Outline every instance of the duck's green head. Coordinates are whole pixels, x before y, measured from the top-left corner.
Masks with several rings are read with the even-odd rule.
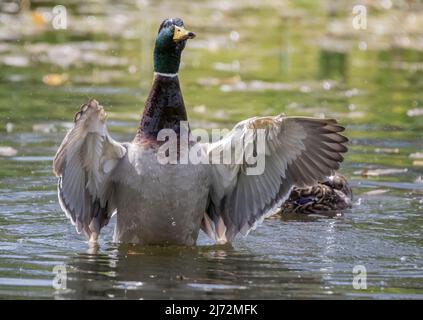
[[[182,19],[177,18],[165,19],[160,26],[156,40],[154,52],[154,72],[173,74],[178,72],[180,62],[181,54],[185,46],[187,39],[191,39],[195,37],[195,34],[185,29]]]

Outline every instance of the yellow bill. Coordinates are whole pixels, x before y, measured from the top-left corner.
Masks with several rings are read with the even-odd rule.
[[[191,39],[195,37],[195,34],[192,32],[187,30],[183,27],[175,26],[173,38],[173,40],[177,42],[182,41],[187,39]]]

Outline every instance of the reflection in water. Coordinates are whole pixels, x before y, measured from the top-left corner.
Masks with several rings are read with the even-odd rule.
[[[325,282],[329,283],[333,280],[332,275],[335,271],[335,262],[332,257],[336,254],[336,221],[332,219],[327,225],[325,231],[325,245],[323,249],[322,256],[322,262],[325,267],[321,268],[320,270],[323,274],[323,278]],[[322,289],[328,294],[332,294],[331,287],[326,286]]]
[[[79,254],[69,260],[66,264],[68,271],[67,290],[54,292],[57,299],[110,298],[147,299],[196,299],[219,298],[241,299],[250,298],[274,298],[287,297],[291,294],[285,290],[312,285],[320,282],[320,278],[304,277],[300,286],[291,284],[291,276],[289,270],[275,260],[263,260],[263,257],[252,255],[244,250],[237,250],[229,246],[177,247],[159,247],[153,246],[143,247],[120,245],[105,253],[93,254]]]
[[[319,79],[336,79],[340,78],[344,81],[347,81],[348,73],[347,75],[348,62],[347,60],[348,56],[346,52],[338,51],[333,51],[322,49],[321,48],[319,58]]]

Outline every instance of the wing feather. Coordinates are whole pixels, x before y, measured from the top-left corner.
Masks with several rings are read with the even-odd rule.
[[[106,113],[96,100],[91,100],[83,105],[75,117],[75,124],[65,137],[57,152],[53,162],[53,170],[58,179],[58,191],[59,203],[65,214],[75,226],[78,233],[83,232],[86,237],[92,241],[96,241],[101,228],[108,223],[110,217],[116,208],[112,203],[113,186],[109,176],[119,161],[126,153],[126,148],[109,136],[106,125]]]
[[[344,158],[341,154],[347,152],[345,144],[349,139],[340,134],[345,129],[333,119],[322,119],[302,117],[285,117],[280,115],[275,117],[257,117],[240,122],[224,137],[220,141],[205,145],[206,150],[212,160],[217,158],[216,153],[230,151],[233,155],[232,159],[241,157],[242,161],[238,163],[212,165],[212,184],[210,194],[210,200],[204,224],[207,228],[207,234],[212,235],[214,230],[216,238],[217,223],[223,224],[225,235],[219,235],[219,239],[230,241],[239,233],[246,234],[253,229],[267,216],[273,213],[286,199],[294,186],[301,187],[311,185],[331,174],[334,170],[338,169]],[[264,157],[265,163],[264,172],[259,175],[248,175],[247,169],[251,163],[248,157],[252,150],[257,154],[258,133],[259,129],[264,130],[265,140],[265,148]],[[240,142],[244,143],[242,152],[235,155],[236,151],[234,145]]]

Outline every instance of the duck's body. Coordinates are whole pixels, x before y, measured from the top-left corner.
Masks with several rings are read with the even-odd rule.
[[[194,165],[189,162],[189,150],[192,145],[187,142],[185,147],[181,140],[184,133],[189,134],[189,128],[180,126],[188,120],[180,86],[178,76],[174,74],[155,73],[152,86],[146,101],[144,111],[137,134],[132,142],[125,145],[127,151],[125,156],[118,163],[111,178],[116,190],[116,206],[119,213],[113,241],[128,243],[194,245],[198,236],[200,226],[207,204],[210,185],[210,173],[208,165]],[[177,158],[187,158],[187,163],[176,163],[171,165],[158,163],[158,154],[163,142],[157,140],[162,129],[171,130],[176,134],[179,148]]]
[[[333,119],[276,116],[272,117],[256,117],[240,122],[220,140],[210,143],[197,140],[190,131],[177,73],[182,51],[188,38],[193,38],[194,34],[185,30],[181,19],[169,19],[164,21],[160,27],[154,52],[154,64],[155,72],[152,88],[146,102],[139,128],[132,142],[120,143],[112,139],[107,130],[106,114],[97,101],[91,100],[76,114],[74,127],[67,134],[58,150],[53,163],[55,174],[59,177],[58,190],[60,206],[75,226],[78,232],[83,232],[90,241],[96,241],[102,227],[106,225],[113,214],[118,214],[114,241],[128,243],[194,245],[201,229],[218,243],[231,242],[238,233],[246,234],[266,217],[276,212],[288,197],[292,188],[312,185],[337,169],[343,158],[341,154],[347,151],[345,144],[348,140],[339,133],[345,129]]]
[[[346,178],[337,173],[334,175],[329,177],[323,181],[311,186],[303,188],[294,187],[288,199],[281,207],[280,214],[298,213],[303,214],[317,214],[344,210],[352,206],[352,190],[348,183]]]
[[[113,179],[116,191],[117,223],[114,239],[116,242],[150,244],[167,244],[194,245],[197,238],[203,216],[206,209],[210,185],[209,169],[207,165],[180,164],[164,165],[157,162],[157,147],[137,143],[127,144],[127,152],[114,171]]]

